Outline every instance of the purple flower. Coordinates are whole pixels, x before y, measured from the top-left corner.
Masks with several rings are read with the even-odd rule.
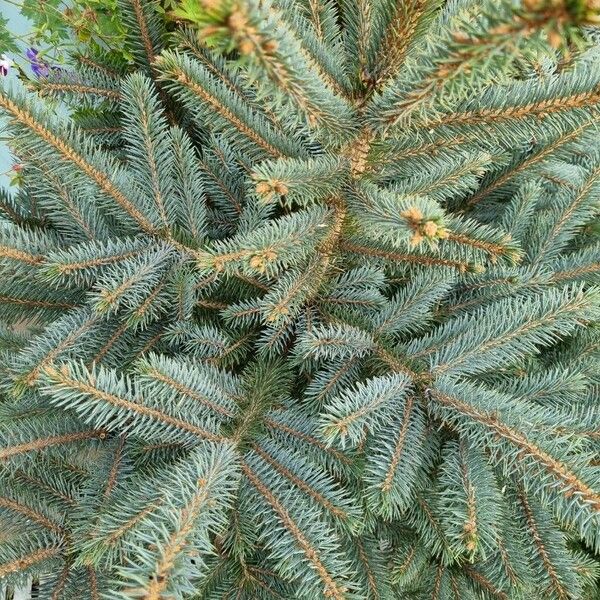
[[[32,63],[31,68],[34,74],[38,77],[47,77],[49,74],[49,68],[47,64],[43,63]]]
[[[26,52],[26,56],[30,63],[32,71],[36,77],[47,77],[50,73],[50,68],[47,62],[43,61],[39,59],[39,53],[37,49],[33,48],[29,48]]]
[[[4,54],[3,53],[0,57],[0,76],[7,76],[13,64],[12,60],[9,58]]]

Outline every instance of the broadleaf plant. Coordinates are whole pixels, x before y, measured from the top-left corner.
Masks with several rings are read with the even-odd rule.
[[[242,600],[484,600],[594,600],[599,597],[600,515],[599,321],[600,61],[597,2],[485,0],[200,0],[165,4],[120,0],[128,65],[100,46],[78,52],[75,72],[53,72],[26,89],[18,83],[0,87],[0,107],[20,175],[17,192],[1,191],[0,266],[1,368],[0,441],[0,592],[26,588],[39,600]]]

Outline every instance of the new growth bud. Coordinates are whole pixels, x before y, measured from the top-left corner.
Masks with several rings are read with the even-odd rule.
[[[449,236],[446,229],[434,220],[425,218],[421,210],[415,207],[411,207],[400,214],[408,221],[409,227],[414,231],[410,240],[410,246],[416,246],[425,239],[432,241],[441,239],[445,239]]]
[[[276,195],[283,196],[287,194],[289,190],[286,184],[280,181],[274,180],[264,180],[258,182],[256,185],[255,190],[258,196],[265,202],[270,202]]]

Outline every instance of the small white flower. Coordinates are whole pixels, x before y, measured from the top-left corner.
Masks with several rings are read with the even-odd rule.
[[[4,54],[3,53],[0,57],[0,75],[5,76],[9,73],[10,69],[13,65],[14,64],[12,60]]]

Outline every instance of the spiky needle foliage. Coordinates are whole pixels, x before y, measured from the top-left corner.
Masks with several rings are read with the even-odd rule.
[[[38,599],[364,599],[594,599],[600,547],[598,312],[600,151],[600,63],[591,28],[561,47],[555,35],[571,10],[594,22],[593,3],[406,0],[301,0],[184,2],[176,14],[191,23],[165,35],[154,3],[126,0],[122,4],[135,65],[127,67],[102,56],[80,55],[78,75],[39,81],[37,94],[17,87],[0,91],[0,101],[24,181],[17,195],[2,195],[4,223],[0,232],[3,401],[0,408],[0,578],[8,590],[32,577]],[[56,97],[73,106],[72,119],[52,111]]]

